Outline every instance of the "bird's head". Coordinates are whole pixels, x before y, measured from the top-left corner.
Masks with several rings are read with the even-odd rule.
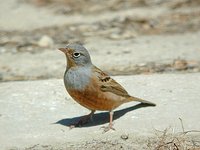
[[[81,44],[71,43],[73,44],[69,44],[64,48],[59,48],[59,50],[63,52],[66,55],[67,59],[67,68],[69,68],[79,66],[85,66],[90,65],[92,64],[90,56],[86,48],[84,48]]]

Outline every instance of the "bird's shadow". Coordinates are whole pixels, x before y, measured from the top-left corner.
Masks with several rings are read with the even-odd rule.
[[[93,115],[92,120],[80,127],[88,127],[100,125],[104,124],[109,122],[109,116],[108,112],[99,112],[101,113],[97,113]],[[127,113],[128,112],[133,111],[131,110],[136,110],[140,108],[145,107],[151,106],[152,105],[142,104],[138,104],[127,108],[115,111],[114,110],[114,115],[113,119],[115,120],[121,117]],[[84,116],[80,116],[76,117],[70,118],[65,118],[60,120],[53,124],[58,124],[66,126],[70,126],[79,121],[81,117],[82,117]]]

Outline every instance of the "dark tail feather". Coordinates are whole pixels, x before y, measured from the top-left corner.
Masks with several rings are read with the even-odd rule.
[[[136,101],[140,102],[144,104],[147,104],[152,106],[156,106],[156,104],[149,101],[144,100],[136,97],[131,97],[127,99],[130,101]]]

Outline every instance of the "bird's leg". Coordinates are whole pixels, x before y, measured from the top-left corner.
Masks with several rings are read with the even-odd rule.
[[[110,129],[115,130],[115,128],[113,126],[113,116],[114,112],[112,110],[108,113],[110,114],[110,119],[109,124],[110,125],[101,127],[104,128],[104,132],[106,132],[110,130]]]
[[[96,110],[92,110],[89,114],[82,117],[80,119],[78,122],[72,125],[70,125],[70,127],[71,129],[78,126],[81,126],[87,123],[90,118],[92,121],[92,117],[95,111]]]

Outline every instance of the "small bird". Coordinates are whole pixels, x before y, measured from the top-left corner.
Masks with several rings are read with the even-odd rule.
[[[64,48],[59,48],[59,50],[63,52],[66,56],[67,61],[67,65],[66,70],[64,76],[64,81],[65,87],[70,96],[77,102],[81,105],[90,110],[91,110],[91,113],[83,117],[75,124],[70,127],[80,126],[87,123],[96,110],[105,111],[110,111],[110,121],[108,126],[103,128],[105,132],[111,129],[115,130],[113,127],[113,110],[122,104],[133,101],[137,101],[146,104],[150,105],[155,106],[156,104],[136,97],[130,96],[126,90],[118,83],[107,74],[98,68],[94,65],[93,65],[89,54],[86,48],[81,45],[76,43],[71,43],[73,44],[69,44]]]

